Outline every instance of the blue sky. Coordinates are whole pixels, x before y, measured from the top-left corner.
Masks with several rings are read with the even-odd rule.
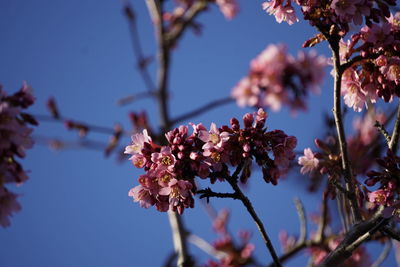
[[[0,266],[12,267],[29,266],[160,266],[173,250],[167,216],[152,209],[142,209],[127,196],[128,190],[137,184],[138,171],[127,161],[119,164],[112,158],[105,159],[102,152],[84,149],[66,150],[55,152],[37,143],[22,162],[29,171],[30,181],[19,187],[12,187],[19,195],[23,209],[12,218],[12,227],[0,230]],[[55,96],[63,116],[109,127],[118,122],[129,128],[128,112],[146,109],[154,126],[158,124],[157,107],[153,99],[142,100],[124,107],[117,106],[117,100],[128,95],[144,91],[145,87],[136,69],[126,18],[122,14],[122,1],[69,0],[48,0],[28,1],[0,1],[0,32],[3,40],[0,49],[1,83],[8,92],[16,91],[25,79],[34,89],[37,101],[30,111],[35,114],[46,114],[45,102],[51,96]],[[261,1],[238,0],[242,8],[236,19],[228,23],[215,6],[197,19],[204,27],[200,37],[188,32],[173,53],[170,88],[171,92],[171,113],[173,117],[212,100],[228,96],[232,87],[247,73],[250,61],[270,43],[286,43],[291,53],[295,55],[303,42],[316,32],[304,21],[292,26],[276,23],[273,17],[266,15],[261,8]],[[295,174],[275,187],[263,182],[258,172],[250,180],[248,193],[261,217],[278,251],[278,231],[285,228],[291,233],[298,233],[298,220],[292,200],[296,195],[304,201],[308,215],[318,209],[318,197],[305,194],[305,177]],[[298,150],[311,146],[316,135],[322,132],[322,111],[330,112],[332,89],[327,69],[326,82],[320,96],[310,96],[309,112],[292,117],[285,108],[279,113],[270,113],[267,122],[269,129],[280,129],[298,138]],[[229,207],[232,211],[231,230],[249,229],[254,233],[252,241],[257,245],[256,254],[261,262],[270,262],[256,228],[240,204],[232,201],[216,199],[211,204],[217,208]],[[132,0],[138,19],[139,33],[146,56],[155,56],[154,36],[144,1]],[[195,209],[186,211],[184,216],[187,228],[212,243],[215,237],[211,229],[211,223],[197,200]],[[192,119],[192,122],[227,124],[232,116],[240,118],[250,109],[241,109],[232,103]],[[78,140],[76,133],[67,132],[62,125],[43,122],[35,131],[35,135],[59,138],[70,141]],[[88,138],[106,143],[109,136],[89,133]],[[204,262],[208,257],[196,247],[190,247],[193,254]],[[307,259],[300,257],[286,266],[304,265]],[[319,52],[329,57],[329,52],[324,44],[317,48]],[[384,266],[394,266],[393,256]],[[222,191],[230,190],[225,185],[217,185]],[[154,78],[155,67],[153,63],[149,68]],[[130,143],[127,137],[121,144]]]

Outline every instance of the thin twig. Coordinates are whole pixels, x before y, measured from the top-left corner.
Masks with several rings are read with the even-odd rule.
[[[334,65],[334,104],[333,111],[338,137],[341,154],[342,163],[342,167],[344,172],[344,176],[345,180],[346,190],[351,193],[351,198],[349,198],[350,206],[351,213],[356,223],[362,220],[362,217],[358,208],[357,200],[355,196],[354,181],[352,170],[349,158],[347,149],[347,145],[343,123],[341,109],[341,85],[342,75],[345,69],[340,65],[339,42],[339,38],[334,38],[330,36],[325,34],[331,48],[333,57]]]
[[[161,134],[168,131],[172,125],[170,121],[168,107],[168,87],[169,65],[169,48],[165,42],[165,29],[162,16],[163,14],[163,0],[145,0],[154,25],[158,43],[158,52],[157,56],[158,62],[157,85],[157,98],[159,107],[160,125]],[[177,265],[181,267],[192,266],[192,260],[189,254],[186,237],[187,232],[185,229],[181,216],[176,212],[168,211],[175,249],[178,255],[178,260]]]
[[[57,119],[49,115],[37,114],[32,114],[32,117],[33,116],[40,121],[46,122],[57,123],[65,123],[69,121],[74,123],[75,124],[84,126],[88,131],[104,134],[111,135],[115,133],[115,129],[108,127],[95,125],[86,123],[87,122],[77,121],[72,119],[68,119],[61,116]],[[130,136],[131,134],[132,133],[126,132],[122,133],[126,136]]]
[[[199,190],[198,189],[197,194],[200,194],[199,198],[201,199],[206,198],[208,204],[210,196],[211,197],[222,198],[226,198],[239,199],[239,196],[235,193],[221,193],[212,191],[210,188],[204,188],[206,189]]]
[[[332,251],[328,255],[321,264],[320,267],[338,266],[348,258],[352,255],[353,251],[360,245],[367,240],[371,238],[372,235],[386,224],[387,224],[389,220],[382,218],[384,207],[382,206],[378,208],[378,210],[369,220],[358,223],[354,225],[345,236],[342,242]]]
[[[301,201],[300,199],[296,198],[293,200],[296,208],[297,213],[299,218],[300,230],[300,235],[297,241],[298,244],[305,242],[305,241],[307,237],[307,219],[306,219],[304,206]]]
[[[392,243],[390,239],[389,241],[387,241],[380,255],[376,261],[370,266],[372,267],[379,267],[386,259],[389,254],[392,247]]]
[[[193,21],[196,17],[199,14],[207,8],[207,1],[205,0],[199,0],[201,1],[196,1],[185,13],[185,14],[174,26],[166,35],[166,43],[169,48],[173,47],[177,41],[178,40],[179,40],[187,27],[192,24]]]
[[[399,102],[397,114],[396,120],[391,139],[389,146],[390,150],[392,150],[393,153],[396,154],[398,147],[399,138],[400,134],[400,100]]]
[[[324,193],[322,200],[321,214],[321,218],[318,225],[318,228],[315,240],[316,243],[321,243],[325,238],[325,231],[328,219],[328,199]]]
[[[383,125],[378,121],[376,121],[374,125],[377,129],[384,137],[388,145],[390,145],[391,137],[389,133],[387,131],[384,125]]]
[[[221,106],[225,104],[228,104],[234,101],[234,99],[230,97],[226,97],[224,98],[218,99],[208,103],[187,113],[183,114],[172,120],[172,124],[176,124],[178,123],[186,120],[193,117],[198,116],[203,113],[207,112],[214,108]]]
[[[211,256],[215,257],[215,258],[220,260],[228,256],[227,253],[224,252],[216,249],[206,241],[197,235],[191,234],[187,236],[189,242],[195,245],[202,250]]]
[[[126,96],[122,98],[117,101],[117,104],[121,106],[129,104],[140,99],[151,97],[154,97],[156,94],[156,92],[152,91],[144,91],[146,92],[142,92],[135,94],[131,94],[133,95]]]
[[[238,176],[240,172],[243,165],[242,164],[237,167],[237,168],[234,174],[230,177],[228,177],[227,181],[231,186],[234,191],[238,196],[238,197],[246,208],[249,213],[253,219],[258,229],[261,234],[267,248],[273,259],[275,266],[278,267],[282,266],[277,255],[270,239],[268,235],[262,222],[255,211],[252,204],[249,199],[245,196],[239,187],[237,182],[238,180]]]
[[[133,8],[130,3],[126,0],[124,10],[129,23],[129,27],[132,44],[132,46],[137,63],[137,66],[144,82],[149,92],[153,92],[155,89],[154,83],[149,73],[147,68],[148,60],[143,54],[142,46],[141,46],[136,19],[136,15]]]

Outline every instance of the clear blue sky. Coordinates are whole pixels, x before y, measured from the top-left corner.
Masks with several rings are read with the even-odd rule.
[[[167,216],[152,209],[142,209],[127,196],[128,189],[137,185],[138,172],[128,161],[118,165],[114,159],[105,159],[101,152],[89,150],[69,150],[55,152],[37,143],[23,162],[31,177],[27,183],[13,190],[19,193],[23,209],[12,218],[12,227],[0,230],[0,266],[8,267],[37,266],[160,266],[173,249]],[[33,86],[37,101],[31,112],[37,114],[46,114],[45,103],[49,96],[55,97],[64,116],[106,126],[119,122],[129,128],[127,112],[148,109],[153,125],[157,125],[157,108],[152,100],[139,101],[126,107],[118,107],[115,102],[122,97],[146,90],[136,70],[127,23],[122,13],[122,1],[69,0],[0,1],[0,30],[2,42],[0,49],[0,82],[8,93],[18,89],[24,79]],[[286,43],[291,53],[296,54],[304,40],[315,32],[305,21],[291,26],[276,23],[273,17],[266,15],[261,8],[262,1],[238,0],[242,8],[236,19],[228,23],[215,6],[197,19],[204,25],[202,37],[198,37],[189,32],[173,53],[171,80],[171,114],[175,116],[214,99],[229,95],[231,89],[247,72],[250,60],[271,43]],[[308,215],[318,209],[318,197],[305,194],[305,177],[296,174],[274,187],[263,182],[260,175],[256,173],[250,180],[249,194],[279,252],[278,233],[283,228],[294,234],[298,232],[298,220],[292,200],[296,195],[304,201]],[[285,109],[279,113],[270,113],[267,123],[270,129],[280,129],[298,137],[298,150],[311,145],[322,127],[322,111],[331,112],[331,79],[326,72],[327,80],[320,96],[311,96],[309,113],[302,113],[293,119]],[[216,208],[229,207],[233,211],[230,229],[235,233],[241,229],[248,229],[254,232],[252,241],[256,244],[256,254],[260,262],[270,262],[255,226],[239,203],[216,199],[211,201]],[[154,56],[155,47],[152,27],[143,1],[131,0],[138,16],[139,33],[146,55]],[[211,242],[214,238],[210,222],[197,200],[196,208],[185,212],[185,221],[189,230]],[[233,115],[239,118],[247,111],[230,104],[190,120],[196,122],[226,124]],[[56,137],[71,141],[77,140],[76,134],[65,131],[62,125],[42,123],[34,134],[41,136]],[[106,143],[108,136],[89,133],[89,138]],[[193,254],[204,262],[207,256],[197,248],[191,247]],[[301,258],[290,262],[287,266],[300,266],[306,264],[306,258]],[[325,43],[318,51],[329,56]],[[393,255],[384,266],[394,266]],[[221,191],[229,188],[221,185]],[[129,138],[122,141],[128,145]],[[151,69],[154,78],[154,64]]]

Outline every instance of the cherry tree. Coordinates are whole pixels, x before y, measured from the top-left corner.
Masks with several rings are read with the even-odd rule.
[[[21,184],[27,179],[24,169],[16,158],[25,156],[25,150],[32,146],[31,130],[27,125],[37,125],[36,120],[64,123],[68,130],[77,131],[82,138],[92,132],[100,132],[111,136],[103,150],[107,156],[115,154],[122,160],[129,160],[135,168],[142,169],[142,173],[127,191],[132,200],[142,207],[168,213],[174,251],[166,265],[191,266],[205,265],[213,266],[284,266],[286,261],[302,253],[309,257],[309,266],[379,266],[384,262],[392,248],[399,253],[400,234],[398,228],[400,206],[399,185],[400,159],[397,155],[400,130],[400,107],[394,107],[400,94],[400,13],[396,12],[396,0],[322,0],[278,0],[266,1],[259,6],[279,23],[308,23],[316,32],[314,36],[305,36],[303,46],[295,57],[284,44],[269,44],[249,62],[247,75],[238,78],[229,95],[221,99],[211,99],[209,103],[177,116],[171,116],[170,108],[173,89],[169,85],[173,57],[186,31],[203,32],[198,16],[215,5],[227,20],[234,20],[239,11],[240,0],[145,0],[157,43],[155,59],[145,56],[138,30],[135,2],[124,2],[123,11],[128,22],[138,70],[147,90],[120,100],[123,105],[146,98],[155,99],[159,115],[159,125],[155,124],[146,111],[131,113],[132,133],[117,124],[111,129],[64,117],[54,98],[48,100],[47,105],[50,115],[33,115],[20,111],[33,104],[34,99],[27,84],[11,96],[0,90],[0,133],[2,137],[1,151],[0,225],[9,227],[11,214],[20,209],[16,195],[7,189],[6,184],[14,183]],[[280,187],[282,180],[301,176],[308,186],[308,193],[319,196],[318,212],[308,217],[300,198],[295,201],[300,227],[299,235],[291,235],[283,229],[279,234],[282,253],[278,251],[271,240],[269,231],[247,193],[246,187],[261,176],[267,187]],[[321,92],[324,77],[332,74],[333,84],[324,89],[332,92],[332,113],[326,115],[324,133],[317,136],[311,132],[309,138],[315,142],[314,147],[299,147],[295,132],[288,133],[269,125],[269,118],[275,116],[284,108],[288,108],[295,119],[299,113],[307,112],[310,95]],[[255,246],[248,231],[240,231],[238,239],[228,231],[229,211],[213,212],[212,204],[224,199],[241,203],[243,211],[255,224],[259,233],[252,238],[262,238],[270,263],[254,255]],[[211,244],[195,234],[182,215],[199,208],[198,202],[210,211],[217,240]],[[250,109],[242,118],[227,117],[224,124],[192,122],[195,117],[232,102]],[[189,242],[208,253],[211,259],[204,263],[197,261],[190,251]],[[385,244],[380,256],[374,261],[366,248],[369,243]],[[308,47],[326,46],[331,54],[321,55]],[[352,127],[345,127],[344,119],[356,115]],[[61,148],[65,145],[61,140],[49,140],[53,147]],[[85,141],[80,144],[90,148],[99,148],[98,144]],[[156,75],[151,74],[153,59],[156,64]],[[126,135],[132,136],[130,143],[122,143]],[[219,184],[226,184],[229,191],[221,191]],[[309,218],[315,231],[309,233]],[[341,227],[334,226],[338,219]]]

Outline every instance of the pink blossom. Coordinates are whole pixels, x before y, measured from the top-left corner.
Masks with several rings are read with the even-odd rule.
[[[124,153],[126,154],[130,154],[134,155],[140,153],[144,146],[144,143],[150,143],[152,140],[148,133],[146,129],[145,130],[144,128],[143,133],[137,133],[133,135],[132,134],[131,140],[132,138],[132,145],[130,145],[126,146]]]
[[[309,148],[305,148],[304,151],[304,156],[299,157],[298,162],[298,164],[303,166],[300,171],[303,174],[314,171],[318,166],[319,162],[319,161],[315,156],[311,149]]]
[[[172,179],[169,183],[167,187],[161,188],[159,193],[160,195],[169,196],[170,210],[174,211],[178,211],[179,214],[183,214],[184,208],[193,207],[193,200],[191,190],[193,186],[190,182],[182,180]]]
[[[399,85],[400,83],[400,59],[396,57],[393,57],[388,60],[387,61],[385,65],[383,65],[380,69],[381,73],[390,81],[394,81],[396,85]]]
[[[325,74],[325,68],[327,65],[327,60],[323,55],[318,55],[315,50],[311,50],[308,54],[302,51],[299,52],[295,65],[299,74],[301,81],[305,86],[310,88],[314,93],[319,93],[320,89],[320,85],[322,84]]]
[[[167,146],[163,146],[165,147],[162,147],[160,153],[152,153],[151,158],[152,162],[156,164],[157,168],[160,170],[168,169],[168,170],[172,171],[175,164],[176,160],[175,156],[171,153],[171,148]]]
[[[203,149],[207,150],[214,147],[218,147],[218,148],[222,147],[225,142],[229,139],[229,133],[227,132],[220,132],[217,127],[215,123],[211,123],[210,130],[211,131],[201,130],[198,134],[198,138],[204,142],[205,142]]]
[[[13,193],[8,191],[5,187],[0,187],[0,224],[1,226],[6,227],[10,226],[10,221],[9,217],[11,217],[13,213],[14,213],[20,210],[21,208],[20,204],[16,201],[17,195]]]
[[[342,77],[342,95],[344,95],[344,101],[346,105],[353,108],[356,112],[360,112],[363,108],[367,99],[361,87],[361,81],[359,80],[359,76],[355,70],[350,68],[345,71]]]
[[[393,36],[390,34],[391,28],[391,24],[387,23],[383,23],[382,25],[374,24],[373,23],[371,27],[366,26],[361,29],[361,32],[364,40],[368,43],[374,44],[374,46],[378,47],[382,47],[388,45],[390,45],[394,40]]]
[[[390,192],[386,190],[380,189],[377,190],[369,193],[368,194],[368,201],[374,203],[381,205],[385,205],[387,202],[389,195],[390,197]]]
[[[259,87],[255,84],[251,82],[250,78],[246,77],[242,79],[241,79],[237,85],[232,89],[232,97],[236,99],[238,106],[242,107],[249,106],[254,106],[258,105],[259,101],[260,91]]]
[[[141,154],[134,154],[130,159],[135,167],[139,168],[143,168],[145,165],[147,161],[146,157],[145,157]]]
[[[267,1],[262,4],[263,9],[270,15],[274,15],[276,19],[277,22],[280,23],[285,20],[289,25],[295,24],[294,23],[299,21],[296,15],[295,11],[291,5],[290,1],[288,1],[286,5],[282,5],[284,1],[277,0],[273,0],[271,1]]]
[[[357,136],[357,138],[362,144],[367,146],[371,144],[376,138],[378,134],[378,133],[375,126],[374,126],[376,121],[379,121],[381,124],[385,122],[385,118],[383,113],[379,113],[375,115],[371,113],[368,113],[367,115],[362,118],[358,117],[353,122],[353,127],[358,133],[359,131],[359,136]]]
[[[130,190],[128,194],[129,197],[133,197],[134,198],[134,202],[139,202],[140,206],[144,208],[148,208],[153,205],[155,204],[155,200],[153,196],[150,194],[150,190],[148,189],[147,189],[141,185],[138,185]]]
[[[239,10],[239,5],[238,5],[236,0],[216,0],[216,3],[219,7],[221,12],[222,12],[226,19],[230,20],[234,18],[237,14]]]

